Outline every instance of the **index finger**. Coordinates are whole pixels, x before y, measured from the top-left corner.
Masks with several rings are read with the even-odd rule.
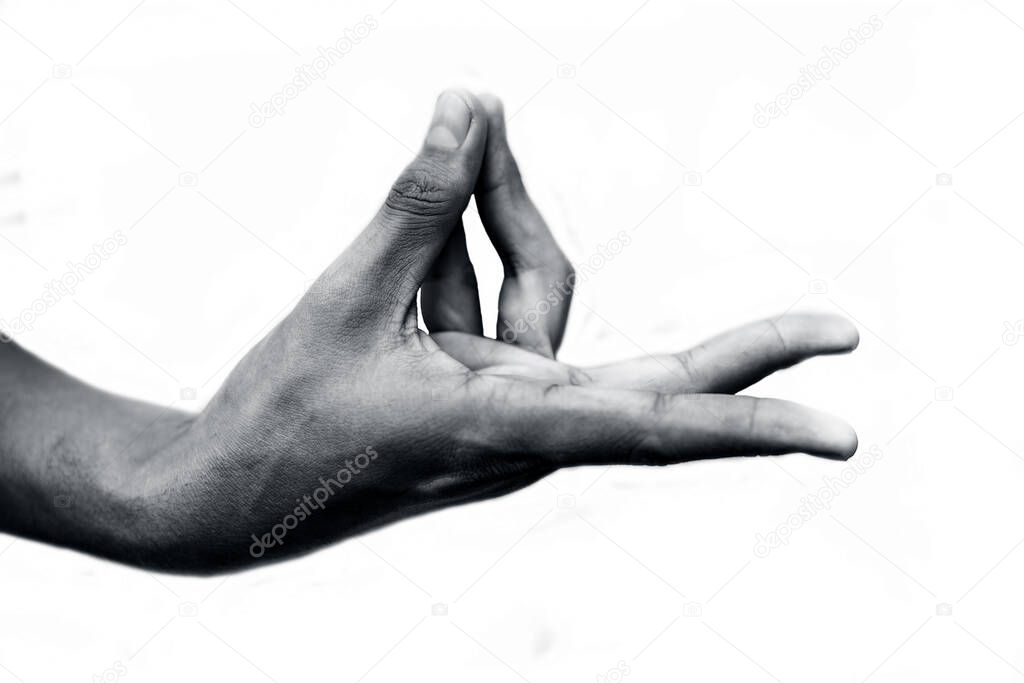
[[[572,267],[525,188],[515,159],[508,145],[502,101],[492,95],[480,95],[479,99],[488,117],[488,134],[483,163],[474,193],[482,223],[504,266],[505,276],[499,299],[498,339],[525,347],[548,357],[553,357],[561,343],[570,306],[574,279]]]

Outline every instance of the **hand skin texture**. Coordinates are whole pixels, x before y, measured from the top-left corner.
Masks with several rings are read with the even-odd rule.
[[[813,356],[851,351],[859,340],[853,325],[833,316],[789,315],[739,328],[684,352],[583,369],[555,361],[569,309],[573,271],[526,192],[506,140],[501,102],[492,97],[447,90],[439,99],[423,148],[394,184],[378,213],[350,247],[327,269],[289,315],[245,356],[204,410],[196,416],[118,397],[85,385],[9,342],[0,345],[0,530],[148,568],[200,574],[234,570],[294,556],[399,519],[442,507],[503,495],[567,466],[615,464],[663,465],[704,458],[797,452],[842,459],[852,455],[858,442],[851,428],[838,419],[786,401],[732,395],[773,372]],[[461,219],[472,194],[505,271],[496,341],[482,336],[479,302]],[[537,305],[557,289],[562,299],[538,318]],[[418,328],[417,293],[431,335]]]

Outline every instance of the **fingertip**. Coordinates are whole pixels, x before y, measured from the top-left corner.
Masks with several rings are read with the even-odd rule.
[[[821,451],[812,454],[843,461],[849,460],[856,453],[859,443],[858,435],[851,425],[840,419],[829,415],[824,415],[817,429],[817,436],[820,442]]]
[[[857,327],[848,319],[842,316],[836,315],[827,315],[828,324],[832,337],[835,341],[837,348],[847,351],[852,351],[859,345],[860,337]]]
[[[465,140],[472,122],[472,113],[464,98],[455,90],[446,90],[439,95],[435,103],[434,112],[425,142],[428,147],[443,150],[454,150],[459,148]]]
[[[452,91],[456,93],[465,101],[467,106],[474,115],[486,118],[487,111],[483,104],[476,94],[465,88],[453,88]]]
[[[860,336],[859,331],[855,325],[851,322],[847,321],[849,325],[850,329],[849,333],[850,337],[849,350],[852,351],[856,349],[859,345],[860,341]]]
[[[492,93],[486,92],[480,94],[476,97],[489,117],[495,118],[502,120],[504,116],[504,109],[502,100],[497,96]]]
[[[476,97],[488,122],[488,133],[483,170],[479,187],[481,194],[486,198],[494,188],[504,186],[518,191],[522,190],[522,182],[515,159],[510,147],[507,135],[504,108],[502,100],[494,94],[485,92]]]
[[[426,140],[426,148],[447,152],[451,152],[463,148],[476,149],[487,139],[488,117],[478,98],[466,88],[447,88],[438,95],[435,105],[433,118]]]
[[[460,87],[449,87],[444,89],[438,94],[437,101],[441,101],[444,97],[453,96],[462,99],[468,108],[472,109],[474,103],[478,103],[478,101],[470,90]]]
[[[784,316],[778,320],[777,327],[785,330],[792,335],[791,340],[803,339],[819,349],[819,352],[847,353],[853,350],[859,345],[859,332],[850,320],[842,316],[834,314],[815,314],[793,314]]]
[[[508,144],[505,131],[505,115],[503,102],[500,98],[492,93],[484,92],[477,96],[488,122],[489,130],[489,142],[494,149],[507,148]]]
[[[848,460],[854,456],[859,447],[859,438],[853,427],[851,425],[850,430],[848,445],[845,455],[844,460]]]

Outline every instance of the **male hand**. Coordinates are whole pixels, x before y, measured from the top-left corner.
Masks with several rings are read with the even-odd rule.
[[[852,350],[857,332],[844,320],[796,315],[741,328],[677,356],[651,357],[580,371],[552,359],[561,339],[569,301],[509,343],[482,338],[473,274],[466,254],[460,219],[475,188],[483,221],[506,266],[500,319],[514,322],[571,271],[522,186],[506,143],[498,103],[451,90],[440,97],[423,149],[394,184],[378,214],[282,322],[247,354],[199,416],[172,415],[51,378],[74,402],[74,425],[86,402],[108,423],[155,424],[145,438],[128,440],[128,426],[107,433],[76,462],[76,508],[68,511],[0,505],[4,529],[149,567],[203,573],[234,569],[298,554],[401,518],[450,505],[508,493],[560,467],[617,463],[661,465],[711,457],[799,452],[844,459],[856,450],[856,436],[845,422],[786,401],[727,395],[776,370],[817,354]],[[29,468],[9,467],[8,491],[44,490],[66,454]],[[416,298],[422,286],[424,315],[437,337],[418,329]],[[11,376],[25,376],[26,361],[16,358]],[[48,406],[48,395],[32,399]]]
[[[488,117],[489,131],[483,164],[474,194],[482,223],[503,264],[505,275],[499,298],[496,339],[484,338],[476,281],[460,220],[422,286],[423,318],[432,336],[447,353],[480,374],[517,376],[562,384],[651,391],[675,394],[733,394],[777,371],[818,355],[850,352],[860,341],[856,329],[845,319],[831,315],[785,315],[756,322],[718,336],[692,349],[671,355],[653,355],[591,368],[578,368],[553,360],[564,336],[576,275],[527,192],[508,142],[501,101],[490,95],[478,97]]]

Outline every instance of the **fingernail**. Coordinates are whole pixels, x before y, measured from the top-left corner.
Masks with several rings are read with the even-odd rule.
[[[430,129],[426,138],[426,146],[448,150],[458,149],[464,141],[468,133],[472,117],[465,101],[459,96],[451,92],[444,92],[438,99]]]

